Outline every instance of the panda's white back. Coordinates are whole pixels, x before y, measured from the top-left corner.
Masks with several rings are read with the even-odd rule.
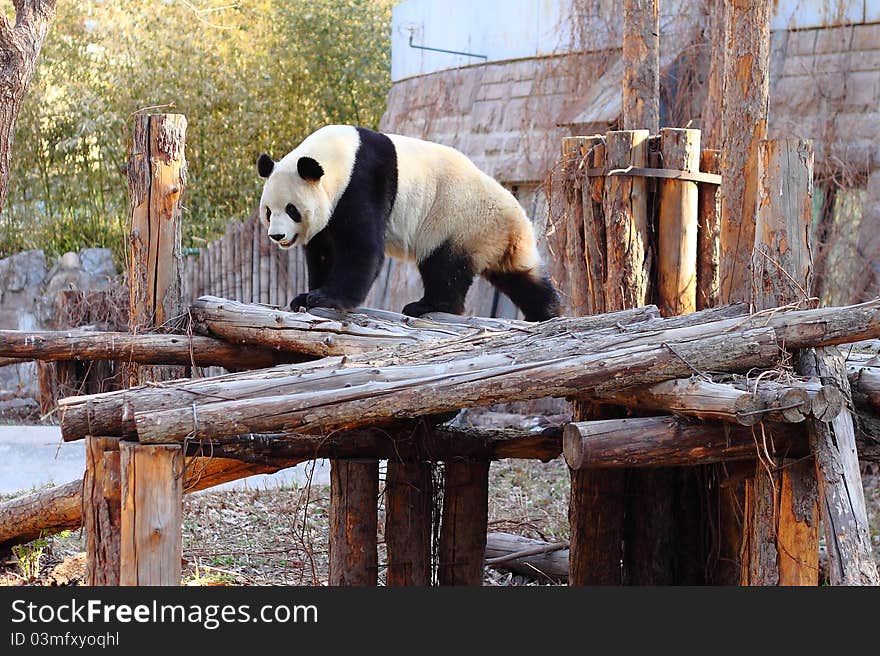
[[[512,231],[532,234],[531,224],[524,211],[510,192],[481,170],[462,153],[450,147],[401,135],[387,134],[397,151],[398,177],[397,195],[388,221],[386,250],[391,256],[421,260],[446,241],[461,245],[470,253],[478,270],[499,259],[504,237]]]

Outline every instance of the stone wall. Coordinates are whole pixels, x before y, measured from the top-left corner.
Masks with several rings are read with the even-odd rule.
[[[54,261],[48,261],[43,251],[35,250],[18,253],[0,261],[0,329],[27,330],[56,329],[55,312],[57,294],[65,290],[97,291],[106,289],[117,276],[110,249],[90,248],[74,253],[68,253]],[[31,406],[39,396],[35,363],[29,363],[0,367],[0,412],[4,407]]]

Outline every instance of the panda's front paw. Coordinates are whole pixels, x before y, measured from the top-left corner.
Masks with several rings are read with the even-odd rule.
[[[320,288],[312,291],[298,295],[290,302],[290,309],[295,312],[305,308],[306,310],[317,307],[338,309],[342,310],[351,309],[352,305],[341,300],[325,294]]]
[[[408,303],[402,310],[402,314],[413,317],[419,317],[429,313],[437,311],[435,307],[422,301]]]

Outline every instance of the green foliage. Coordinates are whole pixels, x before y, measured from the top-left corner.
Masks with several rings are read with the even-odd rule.
[[[391,0],[215,0],[196,2],[168,0],[96,0],[61,4],[40,58],[35,78],[17,126],[9,197],[0,217],[0,257],[28,248],[44,248],[55,253],[90,246],[110,246],[122,260],[128,212],[124,170],[133,114],[139,111],[174,111],[187,115],[188,188],[185,200],[184,247],[219,234],[231,218],[247,216],[257,203],[260,185],[253,162],[261,151],[280,158],[312,130],[329,123],[354,123],[374,128],[379,121],[389,85]]]
[[[12,549],[22,576],[28,581],[34,580],[39,573],[41,557],[48,544],[48,539],[43,536],[31,542],[21,545],[14,545]]]

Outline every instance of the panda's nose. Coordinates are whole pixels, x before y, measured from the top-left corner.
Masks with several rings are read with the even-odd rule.
[[[273,240],[277,242],[283,240],[285,236],[284,233],[275,233],[273,234],[269,234],[269,237]]]

